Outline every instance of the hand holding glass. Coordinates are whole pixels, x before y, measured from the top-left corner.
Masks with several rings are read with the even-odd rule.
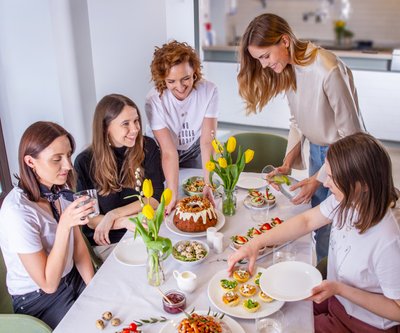
[[[97,193],[96,189],[87,189],[89,190],[85,190],[78,192],[74,193],[73,197],[74,199],[75,200],[83,196],[85,196],[90,197],[77,206],[80,207],[94,200],[95,204],[93,207],[93,212],[88,215],[89,218],[92,218],[98,215],[99,215],[100,211],[99,209]]]

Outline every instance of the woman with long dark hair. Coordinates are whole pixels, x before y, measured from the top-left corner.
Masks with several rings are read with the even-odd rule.
[[[52,122],[36,122],[26,129],[21,139],[19,147],[19,169],[18,184],[5,198],[0,213],[0,243],[7,270],[7,287],[12,298],[15,312],[35,316],[54,328],[62,318],[92,278],[94,273],[89,253],[79,228],[88,222],[88,216],[93,210],[93,202],[83,204],[88,198],[84,196],[71,203],[75,179],[71,159],[75,146],[73,138],[64,128]]]
[[[400,227],[395,213],[400,208],[396,207],[399,196],[393,182],[390,157],[380,142],[368,134],[356,133],[339,140],[330,146],[326,158],[326,178],[323,184],[333,193],[318,206],[288,220],[283,224],[254,239],[231,256],[228,261],[229,271],[233,269],[235,263],[244,258],[249,258],[249,270],[253,271],[260,247],[284,243],[297,238],[325,225],[332,225],[328,262],[327,279],[313,289],[310,299],[314,301],[315,332],[365,332],[369,333],[386,332],[399,332],[400,311]]]
[[[96,106],[93,122],[93,136],[91,145],[77,156],[74,165],[78,175],[78,181],[77,190],[96,188],[98,192],[100,215],[90,219],[88,225],[84,226],[83,230],[98,256],[105,259],[127,230],[134,230],[134,224],[128,219],[133,215],[141,211],[141,204],[136,197],[126,197],[140,194],[142,182],[144,178],[152,180],[154,195],[150,203],[156,207],[163,191],[164,176],[161,168],[160,153],[158,147],[153,139],[143,136],[141,117],[138,107],[130,98],[119,94],[110,94],[102,98]]]

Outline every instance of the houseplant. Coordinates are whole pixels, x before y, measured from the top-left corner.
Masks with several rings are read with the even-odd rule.
[[[236,204],[235,188],[241,172],[242,172],[246,164],[252,160],[254,156],[254,150],[248,149],[242,153],[242,149],[239,145],[237,157],[235,163],[232,158],[232,154],[236,149],[236,139],[232,136],[222,145],[217,139],[213,139],[212,143],[215,153],[215,158],[212,154],[209,161],[206,164],[206,168],[209,172],[209,180],[211,184],[213,184],[212,179],[213,174],[216,173],[221,179],[223,183],[224,193],[222,209],[224,215],[228,215],[230,216],[235,214]]]
[[[164,275],[162,265],[162,261],[170,255],[172,251],[172,243],[170,239],[159,236],[159,230],[163,220],[164,220],[164,210],[171,200],[172,196],[172,191],[168,188],[165,189],[161,197],[160,203],[155,212],[150,203],[150,199],[153,194],[153,189],[151,180],[145,179],[143,183],[142,190],[143,196],[148,200],[146,200],[141,196],[137,196],[142,203],[142,211],[136,216],[129,219],[136,225],[134,238],[136,238],[138,233],[141,236],[146,246],[148,255],[147,266],[147,277],[150,285],[157,286],[164,282]]]

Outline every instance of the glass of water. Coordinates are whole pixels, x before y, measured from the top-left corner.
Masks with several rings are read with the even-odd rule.
[[[274,313],[270,315],[267,317],[257,318],[256,321],[256,332],[259,333],[280,333],[284,332],[284,315],[282,311],[279,310]]]
[[[273,250],[273,264],[286,261],[295,261],[296,259],[297,251],[296,246],[292,243],[290,243],[282,247],[275,247]]]
[[[100,211],[99,209],[97,193],[96,189],[86,189],[88,190],[83,190],[79,192],[74,193],[73,197],[74,199],[75,200],[83,196],[88,196],[89,198],[79,205],[79,207],[84,205],[88,203],[93,200],[95,201],[95,205],[93,207],[93,212],[88,215],[89,218],[92,218],[98,215],[99,215]]]

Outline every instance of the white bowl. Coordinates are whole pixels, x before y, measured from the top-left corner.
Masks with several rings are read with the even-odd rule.
[[[205,243],[201,241],[197,240],[181,240],[174,244],[173,247],[172,256],[174,260],[182,264],[187,266],[191,266],[196,265],[203,261],[208,255],[210,250],[208,245]],[[193,244],[196,243],[200,244],[202,247],[206,252],[206,253],[203,257],[196,260],[189,261],[186,261],[178,257],[176,251],[179,245],[183,244],[188,242],[188,246]]]

